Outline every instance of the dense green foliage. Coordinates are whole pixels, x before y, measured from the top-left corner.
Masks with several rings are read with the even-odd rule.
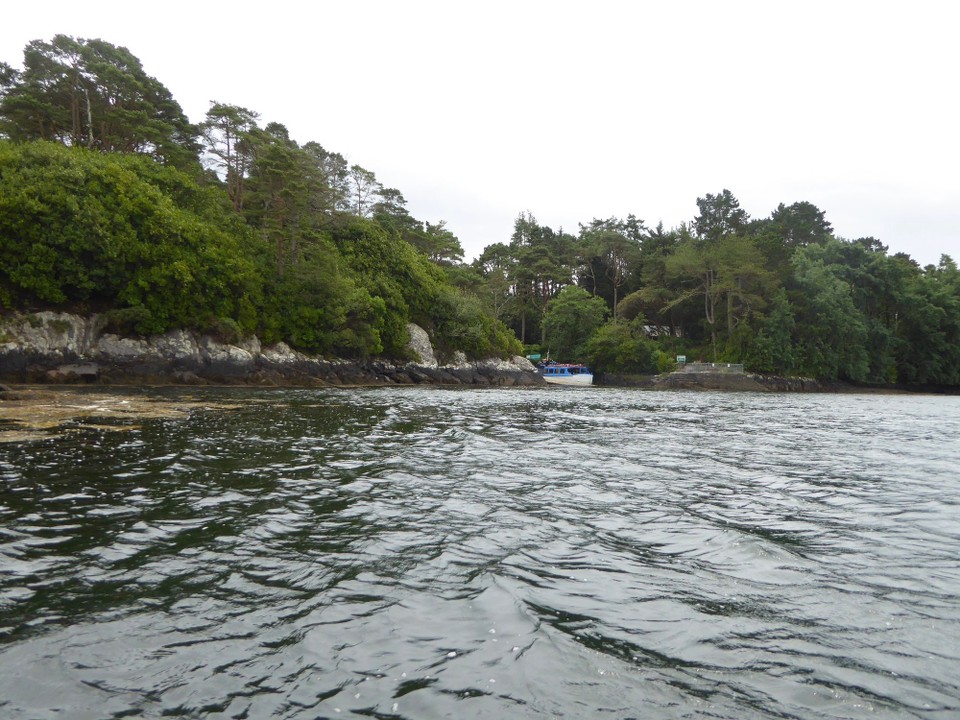
[[[459,241],[444,224],[413,219],[399,190],[380,185],[374,173],[313,142],[298,144],[278,122],[260,126],[257,112],[214,101],[203,123],[191,125],[165,86],[145,72],[131,52],[102,41],[56,36],[51,42],[32,41],[25,50],[22,71],[0,62],[0,303],[7,309],[47,307],[104,312],[109,326],[119,332],[153,333],[176,327],[192,327],[232,338],[256,332],[267,343],[283,340],[302,350],[347,357],[404,356],[408,321],[426,327],[442,355],[461,350],[473,357],[514,354],[529,342],[563,360],[588,360],[600,372],[649,373],[669,368],[673,357],[744,363],[752,371],[860,382],[960,386],[960,272],[951,257],[923,269],[903,253],[891,256],[875,238],[837,238],[823,211],[808,202],[778,205],[767,218],[751,219],[729,190],[696,198],[697,216],[675,228],[649,228],[634,215],[582,223],[576,234],[553,230],[522,212],[509,239],[491,245],[467,265]]]
[[[570,357],[582,354],[586,343],[601,326],[608,312],[606,304],[602,299],[574,285],[568,285],[562,289],[549,304],[543,318],[544,333],[550,339],[552,351],[562,357]]]
[[[256,308],[262,301],[263,285],[249,252],[255,238],[221,201],[217,188],[198,186],[194,179],[173,168],[160,166],[149,158],[126,154],[102,154],[39,141],[19,146],[0,141],[0,301],[7,306],[73,306],[94,309],[137,308],[137,332],[158,332],[177,325],[204,326],[219,317],[233,318],[246,333],[256,329]]]
[[[631,321],[618,320],[608,323],[597,329],[588,339],[582,353],[594,370],[600,372],[613,372],[633,374],[653,374],[667,368],[666,357],[654,342],[647,338],[641,317]]]
[[[490,312],[514,329],[519,337],[566,360],[589,360],[600,372],[649,373],[668,367],[673,354],[706,361],[743,362],[749,371],[868,383],[893,383],[960,386],[960,272],[952,259],[944,255],[939,265],[922,268],[904,254],[889,256],[885,247],[872,237],[849,241],[835,236],[822,211],[806,201],[777,207],[767,219],[751,220],[730,191],[697,198],[698,216],[675,229],[648,228],[634,216],[590,221],[575,235],[551,230],[526,213],[519,215],[511,243],[489,245],[472,265],[477,277],[473,287]],[[570,309],[572,299],[581,304],[598,297],[604,301],[611,319],[586,337],[571,335],[573,328],[590,327]],[[584,293],[570,294],[570,286],[578,286]]]
[[[31,41],[24,50],[24,71],[15,74],[8,66],[0,67],[4,93],[0,130],[13,140],[55,140],[74,147],[84,147],[106,151],[146,153],[167,163],[185,165],[195,162],[198,146],[195,140],[197,133],[167,89],[143,70],[139,60],[126,49],[100,40],[80,40],[58,34],[51,42]]]
[[[463,255],[458,239],[442,223],[423,223],[408,215],[401,192],[379,185],[374,174],[311,142],[299,146],[277,122],[259,128],[257,114],[244,108],[214,102],[202,126],[191,126],[164,86],[147,75],[130,51],[103,42],[58,36],[50,43],[35,40],[26,47],[22,72],[0,64],[0,198],[0,302],[5,309],[46,307],[104,312],[109,328],[120,333],[158,333],[174,327],[193,327],[231,339],[256,332],[267,343],[283,340],[305,351],[348,357],[404,357],[408,321],[427,327],[441,352],[462,351],[473,357],[516,354],[520,343],[466,288],[455,285],[447,275]]]

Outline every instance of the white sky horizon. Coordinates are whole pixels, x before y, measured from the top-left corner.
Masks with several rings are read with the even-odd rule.
[[[282,122],[300,144],[312,140],[375,173],[381,184],[401,190],[414,217],[431,222],[444,220],[472,259],[488,244],[509,241],[516,216],[529,210],[541,224],[575,233],[579,222],[633,213],[649,226],[673,227],[696,216],[696,198],[728,188],[752,218],[767,217],[778,205],[807,200],[823,210],[838,236],[848,239],[870,236],[925,265],[938,263],[942,253],[960,261],[960,139],[960,104],[953,91],[960,55],[954,11],[949,3],[809,2],[799,5],[753,1],[652,3],[542,1],[466,3],[427,1],[288,2],[215,4],[174,0],[161,6],[92,0],[82,3],[53,2],[10,7],[0,28],[0,60],[20,68],[24,44],[60,33],[125,45],[172,94],[193,122],[201,122],[212,100],[240,105],[260,113],[262,122]]]

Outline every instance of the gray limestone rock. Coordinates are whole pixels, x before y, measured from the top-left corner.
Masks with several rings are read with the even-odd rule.
[[[146,340],[131,338],[122,338],[114,334],[105,334],[100,337],[93,349],[93,354],[114,359],[130,360],[145,357],[150,351],[150,347]]]
[[[446,384],[485,385],[529,385],[542,383],[533,366],[524,359],[471,361],[461,352],[455,352],[451,363],[440,366],[426,330],[412,323],[407,327],[411,338],[408,349],[420,362],[397,364],[381,359],[369,362],[326,359],[298,352],[281,342],[264,349],[255,335],[230,345],[182,328],[149,338],[121,337],[112,333],[103,333],[102,316],[85,318],[65,313],[45,311],[31,314],[13,313],[0,317],[0,377],[18,382],[176,382],[186,384],[216,382],[310,386],[343,385]]]
[[[424,329],[413,323],[408,323],[406,327],[410,337],[407,347],[420,361],[413,363],[423,367],[436,368],[438,364],[433,347],[428,334]]]
[[[184,329],[176,329],[150,339],[150,345],[155,354],[163,358],[171,360],[191,361],[197,363],[201,362],[202,358],[201,350],[193,334]]]

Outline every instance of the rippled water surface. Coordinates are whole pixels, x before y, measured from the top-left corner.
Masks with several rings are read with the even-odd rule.
[[[960,397],[665,393],[609,389],[463,390],[409,388],[339,391],[147,390],[169,400],[199,398],[236,407],[194,411],[181,418],[114,421],[122,430],[80,426],[50,439],[0,445],[0,718],[108,718],[178,716],[201,718],[960,718]]]

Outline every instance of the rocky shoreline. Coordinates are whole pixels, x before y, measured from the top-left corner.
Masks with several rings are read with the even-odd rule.
[[[811,378],[766,376],[748,374],[736,375],[704,373],[677,373],[655,378],[651,387],[663,389],[699,389],[751,391],[758,392],[824,392],[832,389]]]
[[[759,392],[835,392],[855,389],[851,386],[838,384],[828,385],[810,378],[794,377],[768,376],[747,373],[737,374],[700,372],[696,373],[673,372],[655,376],[640,378],[605,374],[599,380],[600,384],[615,386],[627,386],[651,389],[702,390],[713,390]]]
[[[470,361],[460,352],[449,362],[438,362],[427,332],[410,323],[408,352],[417,362],[356,361],[315,357],[294,350],[282,343],[263,348],[256,336],[234,343],[223,343],[212,337],[182,329],[147,338],[123,337],[104,331],[101,317],[46,311],[29,314],[10,314],[0,318],[0,383],[37,385],[60,384],[139,385],[242,385],[272,387],[342,387],[419,385],[527,387],[546,385],[533,364],[523,357]],[[674,373],[645,377],[598,374],[596,385],[656,389],[774,392],[951,392],[943,388],[915,387],[864,387],[841,383],[825,383],[809,378],[720,373]],[[10,392],[0,392],[0,400]]]
[[[694,373],[675,372],[654,376],[640,377],[632,376],[602,375],[597,384],[621,387],[634,387],[658,390],[725,391],[785,393],[822,393],[941,394],[958,394],[957,389],[932,386],[872,385],[859,385],[841,381],[825,382],[810,378],[763,375],[747,373],[735,374],[719,372],[700,372]]]
[[[147,338],[124,338],[104,331],[101,318],[46,311],[29,314],[9,315],[0,320],[0,382],[33,384],[78,383],[129,385],[173,384],[192,385],[220,384],[235,385],[324,387],[331,386],[368,386],[424,384],[445,385],[533,386],[544,384],[533,365],[523,357],[469,361],[459,352],[451,362],[439,363],[425,331],[414,324],[407,327],[412,337],[408,349],[420,362],[393,363],[379,359],[366,362],[320,358],[295,351],[283,343],[263,348],[256,336],[234,343],[223,343],[210,336],[182,329]]]

